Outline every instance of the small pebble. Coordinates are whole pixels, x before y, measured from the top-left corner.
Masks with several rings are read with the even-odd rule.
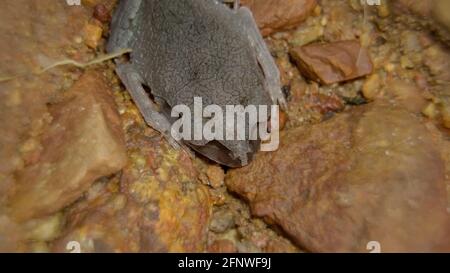
[[[217,188],[221,187],[224,183],[224,171],[221,167],[216,165],[211,165],[213,166],[209,166],[206,172],[206,174],[210,183],[210,186],[214,187],[212,188]]]
[[[210,230],[217,233],[223,233],[229,229],[235,226],[235,222],[233,214],[229,209],[222,209],[218,211],[217,211],[213,214],[212,219],[210,225]]]
[[[110,13],[109,12],[107,8],[103,4],[99,4],[95,6],[94,11],[94,18],[98,20],[103,23],[106,23],[110,21],[111,19]]]

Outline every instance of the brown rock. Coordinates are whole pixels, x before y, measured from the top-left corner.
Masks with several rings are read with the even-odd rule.
[[[332,112],[338,112],[344,108],[344,104],[341,98],[334,94],[327,95],[319,93],[314,90],[309,94],[306,95],[304,99],[307,107],[318,112],[323,115]]]
[[[84,32],[84,40],[87,46],[95,50],[98,46],[102,36],[103,30],[101,26],[101,22],[96,19],[95,19],[85,25]]]
[[[141,229],[140,252],[202,252],[206,249],[207,230],[212,208],[212,204],[206,187],[197,180],[198,172],[192,160],[186,152],[173,150],[169,144],[158,135],[150,139],[142,133],[132,135],[128,143],[130,156],[139,160],[131,160],[130,164],[124,169],[121,184],[122,191],[127,195],[128,199],[144,207],[144,216],[140,225]],[[145,158],[143,166],[138,158]]]
[[[108,86],[100,73],[92,72],[86,72],[67,94],[63,102],[50,106],[50,111],[53,121],[42,137],[42,143],[43,148],[36,162],[17,174],[17,186],[8,202],[12,215],[20,220],[33,217],[37,217],[53,213],[68,205],[80,197],[96,179],[117,172],[126,164],[126,154],[121,123]]]
[[[24,241],[23,235],[20,230],[20,226],[19,226],[5,215],[0,215],[0,253],[7,253],[23,251],[24,246],[20,243]]]
[[[450,6],[449,1],[445,0],[400,0],[394,1],[390,4],[394,7],[394,11],[398,17],[408,14],[415,15],[415,21],[419,22],[424,26],[430,30],[435,38],[448,45],[450,42],[449,36],[450,26],[450,17],[447,11]]]
[[[427,101],[421,89],[414,84],[399,80],[392,80],[387,82],[387,86],[388,90],[398,102],[401,103],[404,108],[412,112],[419,113],[426,107]]]
[[[116,93],[116,101],[121,112],[122,123],[125,130],[128,162],[121,173],[107,179],[103,179],[91,186],[82,199],[67,208],[66,224],[61,237],[50,245],[51,250],[57,252],[67,252],[66,247],[68,242],[75,241],[80,243],[81,252],[204,252],[207,247],[207,231],[213,204],[206,186],[201,185],[197,179],[199,175],[193,160],[183,150],[175,150],[155,131],[146,124],[135,105],[124,89],[121,93]],[[98,188],[99,183],[105,186]]]
[[[208,252],[213,253],[236,253],[237,251],[237,249],[235,245],[232,241],[225,239],[221,239],[223,240],[217,240],[212,243],[208,248]]]
[[[279,114],[279,130],[283,130],[285,127],[288,120],[288,116],[287,115],[284,111],[280,111]]]
[[[226,208],[224,209],[220,209],[215,212],[211,218],[209,229],[214,232],[219,233],[223,233],[228,230],[234,227],[235,226],[235,222],[233,212],[232,212]]]
[[[276,152],[259,154],[250,166],[230,172],[226,178],[226,183],[229,189],[240,194],[250,202],[253,214],[279,225],[300,246],[312,251],[339,252],[368,252],[366,245],[371,241],[381,242],[381,252],[398,251],[450,251],[449,216],[446,210],[447,204],[445,185],[445,166],[435,132],[430,131],[430,126],[424,126],[421,118],[386,103],[380,102],[341,114],[330,120],[314,126],[298,128],[282,133],[280,149]]]
[[[321,82],[323,84],[331,84],[349,80],[364,76],[368,74],[372,73],[373,66],[368,52],[365,48],[361,47],[359,41],[354,40],[350,41],[345,41],[322,44],[312,44],[292,49],[290,53],[303,75],[315,81]]]
[[[429,17],[433,9],[433,2],[436,2],[436,0],[399,0],[392,3],[398,8],[402,8],[402,11],[412,12],[421,16],[425,17]]]
[[[218,188],[224,185],[224,177],[225,176],[224,171],[222,168],[222,167],[215,165],[211,165],[207,167],[206,174],[209,180],[209,184],[214,188]]]
[[[359,39],[363,40],[361,36],[361,16],[363,16],[363,11],[362,9],[358,11],[358,6],[363,7],[356,1],[346,1],[347,3],[341,1],[331,0],[322,0],[321,3],[322,13],[326,19],[321,23],[325,23],[323,38],[323,40],[331,42]],[[374,13],[376,9],[374,6],[372,10]],[[354,7],[356,3],[357,7]]]
[[[106,23],[110,21],[111,19],[110,10],[103,4],[97,4],[94,8],[94,15],[93,13],[94,18],[98,20],[103,23]]]
[[[136,252],[139,250],[140,230],[140,224],[143,210],[134,203],[130,202],[123,195],[117,194],[110,197],[106,202],[78,211],[70,211],[68,218],[68,228],[61,237],[53,243],[52,252],[71,252],[66,249],[67,243],[74,241],[79,243],[81,253],[99,253]]]
[[[317,2],[316,0],[241,0],[242,5],[248,7],[252,12],[263,36],[269,35],[277,31],[284,30],[295,27],[302,22],[309,16],[316,6]]]
[[[446,82],[450,81],[450,53],[443,47],[438,45],[434,45],[429,47],[423,51],[424,59],[424,64],[429,70],[432,75],[439,81]]]
[[[435,18],[449,30],[450,30],[450,16],[447,11],[450,9],[450,2],[445,0],[435,0],[434,3],[433,9],[433,13],[435,16]]]
[[[61,238],[54,243],[53,252],[66,252],[65,245],[71,241],[76,241],[80,243],[82,252],[204,252],[207,246],[207,230],[212,207],[207,189],[197,179],[198,174],[190,157],[183,152],[172,149],[159,135],[154,133],[143,121],[139,120],[139,124],[125,116],[124,124],[130,124],[127,132],[128,164],[124,169],[120,179],[118,192],[114,193],[105,201],[93,200],[87,205],[72,208],[67,219],[68,227]]]
[[[18,0],[4,2],[0,11],[0,25],[4,26],[0,32],[0,41],[9,41],[0,43],[0,77],[11,77],[40,70],[56,61],[74,57],[67,53],[65,49],[76,47],[74,38],[82,35],[84,25],[92,13],[83,7],[77,8],[70,8],[65,1],[41,0]],[[48,115],[46,104],[55,96],[61,92],[67,81],[78,73],[70,69],[70,65],[52,70],[52,73],[45,73],[35,77],[29,76],[25,81],[22,77],[17,79],[0,83],[0,126],[2,130],[0,137],[0,184],[4,185],[3,176],[15,176],[14,172],[23,168],[26,163],[21,152],[21,145],[30,138],[40,134],[46,123],[44,117]],[[83,48],[78,51],[75,59],[79,61],[90,60],[92,53]]]

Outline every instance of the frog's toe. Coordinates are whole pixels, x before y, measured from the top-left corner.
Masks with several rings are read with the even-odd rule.
[[[158,107],[151,99],[143,87],[143,82],[138,72],[134,69],[132,65],[127,63],[128,64],[118,64],[116,70],[119,77],[127,89],[147,124],[164,135],[164,136],[174,148],[178,148],[180,146],[171,134],[171,123],[165,116],[158,111]]]
[[[277,92],[277,93],[272,96],[272,100],[275,102],[277,102],[280,106],[282,110],[286,110],[288,107],[287,101],[285,97],[282,93]]]

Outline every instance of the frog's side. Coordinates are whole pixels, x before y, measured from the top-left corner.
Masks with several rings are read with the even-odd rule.
[[[121,0],[113,19],[111,36],[108,45],[109,52],[130,47],[132,51],[129,63],[118,64],[117,72],[148,124],[163,134],[170,142],[175,143],[170,133],[171,125],[170,110],[173,106],[181,104],[187,105],[193,110],[193,97],[202,97],[204,105],[216,104],[225,109],[225,105],[270,105],[279,101],[284,106],[284,98],[280,89],[279,72],[259,33],[250,11],[246,7],[233,10],[223,4],[213,0]],[[234,167],[246,165],[259,146],[259,141],[183,141],[187,145],[209,158],[222,164]],[[150,100],[143,86],[147,86],[155,100]]]

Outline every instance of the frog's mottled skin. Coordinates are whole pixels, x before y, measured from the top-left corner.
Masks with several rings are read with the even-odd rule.
[[[117,72],[132,96],[148,124],[166,136],[170,142],[175,143],[170,135],[170,126],[173,121],[170,117],[170,108],[181,103],[192,107],[194,97],[202,97],[203,105],[216,104],[224,109],[224,105],[270,105],[278,101],[284,105],[284,99],[280,88],[279,73],[257,29],[250,11],[246,8],[232,9],[214,0],[121,0],[112,21],[112,30],[108,45],[109,53],[129,47],[132,51],[129,62],[118,64]],[[222,164],[234,167],[246,165],[259,147],[259,141],[215,141],[209,142],[203,141],[185,141],[184,143],[207,157]],[[150,100],[143,87],[145,85],[149,89],[154,100]]]

